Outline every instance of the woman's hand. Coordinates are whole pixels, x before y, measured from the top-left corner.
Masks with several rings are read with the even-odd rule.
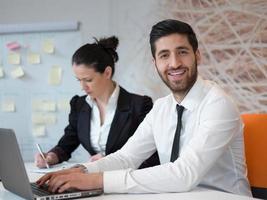
[[[46,160],[43,159],[40,153],[35,154],[35,165],[40,168],[46,168],[46,163],[45,163],[46,161],[48,165],[54,165],[58,163],[59,161],[59,160],[56,154],[52,152],[47,152],[49,153],[44,153],[44,155],[46,159]]]

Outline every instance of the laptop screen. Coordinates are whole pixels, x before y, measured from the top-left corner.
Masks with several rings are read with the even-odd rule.
[[[76,191],[72,193],[52,194],[40,197],[33,193],[25,168],[24,163],[22,158],[14,131],[10,129],[0,129],[0,176],[2,180],[3,186],[8,190],[24,198],[29,199],[45,199],[47,200],[52,199],[66,199],[83,197],[87,197],[99,195],[104,192],[100,189],[91,190],[85,191]]]

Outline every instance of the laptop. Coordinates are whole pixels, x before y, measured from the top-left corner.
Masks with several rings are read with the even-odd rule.
[[[85,191],[75,190],[69,191],[62,193],[49,193],[45,187],[39,187],[34,183],[30,183],[27,175],[22,157],[19,148],[15,134],[13,130],[9,129],[4,129],[0,128],[0,175],[4,188],[26,199],[39,200],[47,200],[70,199],[81,198],[95,196],[100,195],[104,192],[100,189],[97,189]]]

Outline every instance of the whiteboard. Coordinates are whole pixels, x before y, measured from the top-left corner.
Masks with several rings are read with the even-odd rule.
[[[70,32],[29,33],[23,34],[0,35],[0,68],[4,74],[0,78],[0,128],[12,128],[16,133],[22,153],[22,155],[25,161],[32,161],[34,156],[37,151],[35,143],[39,143],[45,152],[54,146],[63,133],[68,121],[69,107],[69,101],[74,94],[83,95],[79,84],[72,73],[71,64],[71,57],[74,52],[81,44],[81,37],[80,32],[76,31]],[[73,155],[77,161],[82,160],[88,160],[87,152],[80,150]],[[55,69],[61,72],[61,77],[57,79],[58,83],[51,84],[51,79],[55,74],[52,73]],[[53,53],[47,53],[47,40],[52,45]],[[17,61],[13,54],[19,55],[20,60],[19,64],[15,64]],[[18,48],[12,49],[12,44],[18,45]],[[25,75],[20,75],[22,70]]]

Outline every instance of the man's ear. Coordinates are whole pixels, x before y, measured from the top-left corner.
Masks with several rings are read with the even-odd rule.
[[[201,57],[199,49],[197,49],[195,54],[196,58],[196,61],[198,65],[201,61]]]
[[[158,70],[156,62],[156,60],[153,56],[152,61],[154,65],[154,70],[157,75],[159,73]]]
[[[156,64],[155,58],[152,58],[152,61],[155,66]]]
[[[105,69],[104,74],[107,79],[111,79],[112,77],[112,68],[109,66],[108,65]]]

